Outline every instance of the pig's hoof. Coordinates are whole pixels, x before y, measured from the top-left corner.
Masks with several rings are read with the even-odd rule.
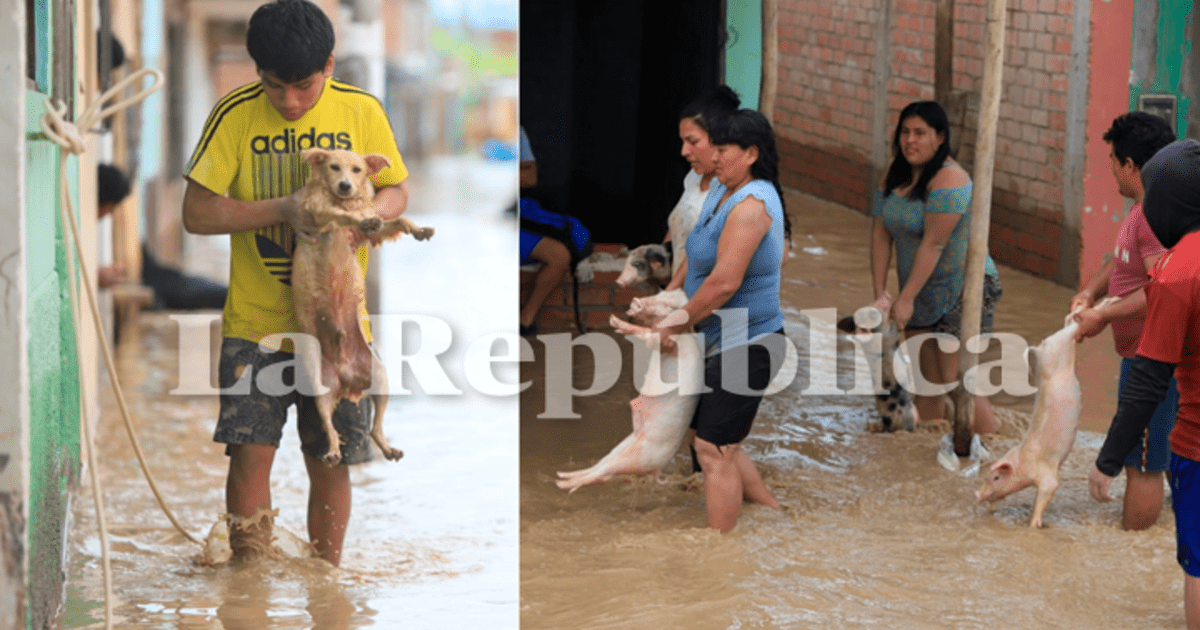
[[[413,232],[412,234],[416,240],[420,241],[427,240],[432,237],[434,233],[434,229],[430,227],[423,227],[425,228],[420,228]]]
[[[402,450],[394,448],[389,448],[383,451],[384,456],[387,460],[392,461],[397,461],[401,459],[404,454]]]
[[[334,450],[330,451],[321,458],[323,463],[329,466],[335,466],[340,462],[341,458],[340,450]]]
[[[378,231],[382,226],[382,220],[378,217],[372,217],[363,220],[358,227],[364,234],[371,234]]]

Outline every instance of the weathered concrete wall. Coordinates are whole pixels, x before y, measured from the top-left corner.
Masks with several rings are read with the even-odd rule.
[[[25,91],[23,87],[26,64],[24,3],[17,0],[0,0],[0,83],[13,89],[0,90],[0,172],[17,175],[10,184],[0,188],[0,223],[10,228],[0,231],[0,309],[0,400],[8,401],[0,407],[0,628],[24,627],[28,602],[26,525],[29,475],[28,426],[29,419],[26,326],[26,281],[24,208],[25,204],[23,171],[25,160]]]
[[[891,157],[890,143],[899,110],[911,101],[933,98],[935,2],[912,0],[780,0],[780,84],[775,116],[785,185],[867,212],[872,192]],[[1063,246],[1063,224],[1069,224],[1063,197],[1069,110],[1086,104],[1069,102],[1071,67],[1078,40],[1090,34],[1078,32],[1076,4],[1071,0],[1009,0],[1004,73],[995,165],[990,250],[996,261],[1068,284],[1075,280],[1060,271],[1060,256],[1073,254]],[[943,103],[950,116],[958,159],[971,170],[985,47],[987,0],[956,0],[954,16],[953,94]],[[1069,261],[1067,275],[1077,275],[1076,261]]]

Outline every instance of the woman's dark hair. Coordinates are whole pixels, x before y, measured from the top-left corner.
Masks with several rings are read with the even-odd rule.
[[[711,123],[715,119],[733,112],[737,111],[740,106],[740,99],[734,90],[726,85],[722,84],[705,92],[685,106],[680,113],[680,119],[690,119],[702,129],[709,132]]]
[[[709,121],[709,130],[711,141],[714,145],[735,144],[744,149],[754,146],[758,151],[758,157],[751,166],[750,173],[754,178],[770,181],[777,191],[783,213],[785,240],[791,240],[791,224],[784,202],[784,194],[779,181],[778,156],[774,134],[769,121],[758,110],[742,109]]]
[[[908,199],[924,202],[928,199],[928,185],[950,155],[951,133],[947,116],[941,105],[934,101],[916,101],[905,107],[900,113],[893,137],[893,146],[894,158],[885,177],[884,197],[888,196],[896,188],[912,181],[912,167],[904,156],[900,144],[901,128],[905,120],[913,116],[918,116],[937,132],[944,134],[943,141],[933,157],[923,168],[920,176],[908,194]]]
[[[1134,111],[1120,115],[1114,119],[1111,126],[1103,135],[1103,141],[1111,143],[1114,155],[1120,163],[1124,164],[1127,159],[1131,159],[1140,170],[1157,151],[1176,140],[1175,134],[1168,122],[1159,116],[1143,111]]]
[[[275,0],[259,6],[250,19],[246,37],[248,51],[260,71],[270,71],[281,81],[288,83],[296,82],[324,69],[334,47],[335,39],[333,28],[329,19],[317,5],[307,0]]]

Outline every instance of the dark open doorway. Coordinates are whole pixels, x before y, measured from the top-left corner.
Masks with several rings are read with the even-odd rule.
[[[591,0],[520,0],[520,116],[539,164],[539,186],[530,193],[549,209],[580,218],[592,232],[595,242],[620,242],[631,246],[663,239],[667,217],[679,197],[688,166],[679,155],[678,113],[691,99],[720,82],[724,21],[723,0],[633,0],[598,2]]]

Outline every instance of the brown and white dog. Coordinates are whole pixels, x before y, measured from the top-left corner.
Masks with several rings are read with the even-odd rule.
[[[331,466],[341,460],[340,441],[331,417],[340,398],[357,401],[366,389],[373,386],[374,417],[371,436],[388,460],[401,459],[403,452],[390,446],[382,432],[382,421],[387,402],[386,370],[366,339],[361,312],[365,297],[365,280],[356,252],[365,241],[375,245],[407,233],[422,241],[433,236],[433,228],[421,228],[403,216],[384,221],[377,216],[374,202],[375,190],[369,178],[391,164],[385,156],[374,154],[362,156],[351,151],[314,149],[303,150],[300,155],[312,168],[303,190],[301,209],[289,220],[298,235],[291,268],[294,306],[300,330],[319,341],[320,353],[297,349],[330,445],[322,460]]]

